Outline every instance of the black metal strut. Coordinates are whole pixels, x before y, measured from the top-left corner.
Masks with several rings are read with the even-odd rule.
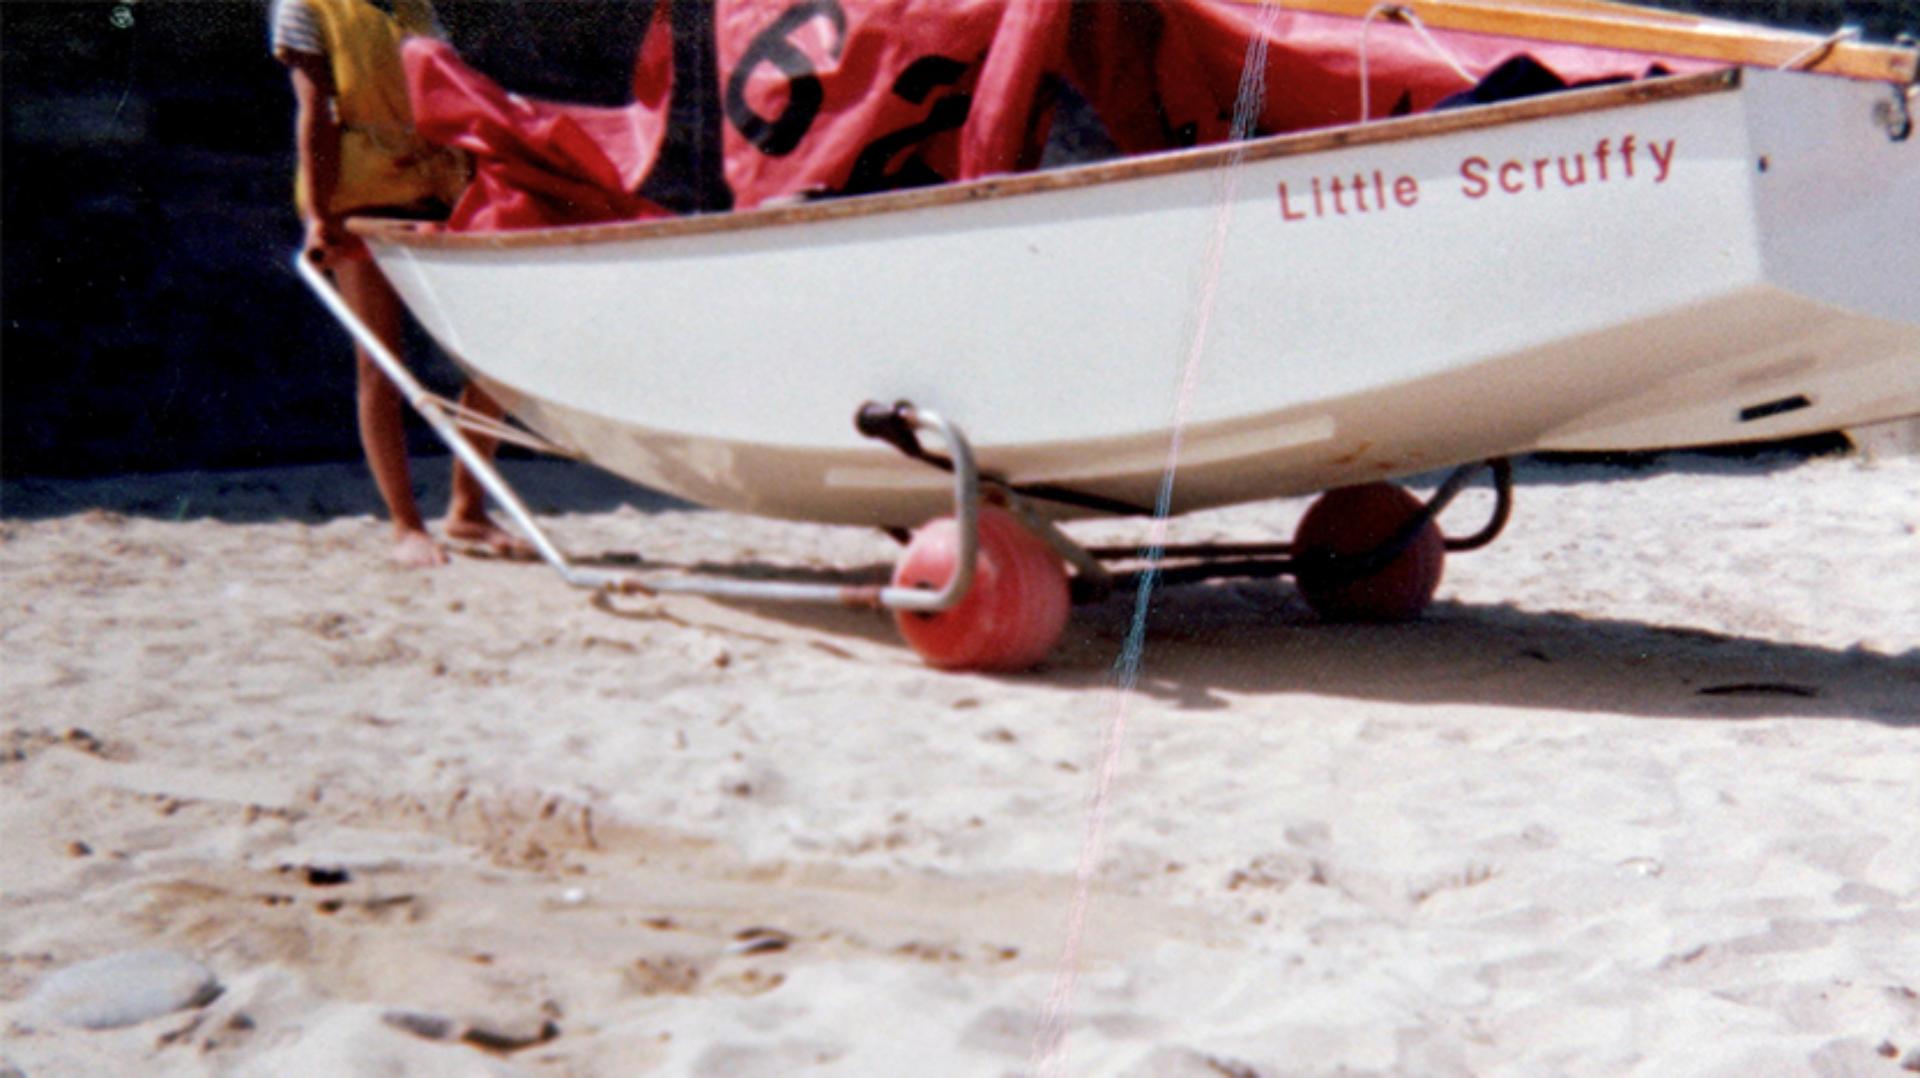
[[[1363,553],[1343,556],[1321,551],[1304,555],[1295,552],[1291,543],[1225,544],[1193,544],[1163,548],[1156,564],[1160,583],[1174,585],[1224,579],[1256,579],[1313,574],[1329,580],[1359,580],[1383,570],[1410,547],[1429,523],[1433,523],[1481,468],[1491,470],[1497,502],[1487,524],[1470,536],[1444,540],[1449,552],[1473,551],[1491,543],[1510,521],[1513,501],[1511,462],[1503,458],[1458,467],[1452,471],[1428,501],[1381,545]],[[1139,548],[1094,548],[1095,557],[1117,560],[1143,560]],[[1146,573],[1144,569],[1114,576],[1114,588],[1124,590],[1137,589]],[[1167,566],[1166,561],[1189,561],[1195,563]]]
[[[856,411],[855,428],[864,436],[888,443],[910,458],[950,472],[953,464],[946,456],[929,451],[921,445],[913,429],[903,418],[912,407],[910,402],[899,401],[892,405],[868,401]],[[1014,484],[984,469],[980,474],[982,479],[1027,498],[1118,515],[1149,515],[1152,509],[1118,500],[1048,484]]]

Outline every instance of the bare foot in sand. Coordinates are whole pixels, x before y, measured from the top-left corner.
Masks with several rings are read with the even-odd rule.
[[[431,568],[448,564],[449,557],[445,549],[424,530],[416,529],[396,528],[396,536],[392,556],[395,563],[406,568]]]
[[[536,556],[534,547],[518,535],[502,528],[486,517],[457,519],[450,517],[443,525],[445,534],[449,540],[474,548],[487,555],[506,559],[529,560]]]

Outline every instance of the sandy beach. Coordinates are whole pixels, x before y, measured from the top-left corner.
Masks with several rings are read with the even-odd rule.
[[[1575,1074],[1890,1075],[1920,1070],[1920,457],[1727,459],[1679,455],[1637,469],[1523,464],[1515,520],[1495,547],[1450,559],[1437,603],[1420,623],[1378,627],[1319,624],[1284,582],[1171,588],[1153,602],[1137,686],[1115,689],[1129,600],[1076,610],[1061,650],[1038,672],[994,678],[926,670],[879,615],[640,597],[597,605],[540,566],[466,557],[437,572],[390,568],[370,484],[355,466],[7,484],[0,498],[0,1075],[128,1074],[1009,1075]],[[792,564],[824,572],[885,566],[896,549],[883,535],[690,509],[556,465],[514,462],[511,469],[570,550],[675,563]],[[76,963],[145,950],[191,958],[218,984],[212,998],[112,1029],[75,1027],[55,1014],[47,984]],[[1306,504],[1285,500],[1177,519],[1172,539],[1284,539]],[[1456,532],[1477,527],[1491,496],[1476,490],[1448,516]],[[1099,542],[1138,538],[1137,521],[1077,528]],[[1108,761],[1112,783],[1104,815],[1090,811]]]

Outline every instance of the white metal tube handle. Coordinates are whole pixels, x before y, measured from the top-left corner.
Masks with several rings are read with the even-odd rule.
[[[295,269],[328,310],[364,349],[386,377],[398,387],[410,406],[427,420],[441,440],[466,464],[489,494],[548,563],[570,583],[593,587],[604,586],[613,575],[575,568],[534,521],[530,511],[500,475],[492,462],[466,439],[452,419],[434,401],[433,395],[414,377],[408,368],[349,306],[319,266],[303,250],[294,257]]]
[[[978,554],[978,514],[979,484],[977,467],[969,443],[953,425],[936,413],[908,406],[903,417],[916,428],[935,432],[946,445],[953,467],[956,522],[958,533],[958,549],[954,574],[938,592],[914,588],[888,587],[881,590],[880,604],[889,609],[923,613],[934,613],[950,609],[962,600],[972,587]]]

